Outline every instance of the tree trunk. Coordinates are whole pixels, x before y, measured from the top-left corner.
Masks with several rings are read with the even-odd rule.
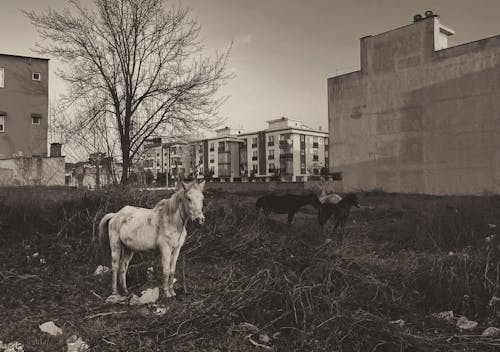
[[[122,138],[121,148],[122,150],[122,163],[123,161],[122,170],[122,175],[121,182],[119,182],[123,185],[127,185],[129,182],[129,170],[131,166],[130,153],[130,144],[128,140],[125,139],[127,138]]]

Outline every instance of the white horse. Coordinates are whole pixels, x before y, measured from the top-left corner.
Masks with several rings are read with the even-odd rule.
[[[343,198],[339,195],[335,193],[329,194],[326,193],[324,188],[318,198],[321,204],[335,204],[339,203],[342,199]]]
[[[205,219],[203,212],[203,192],[205,181],[199,183],[195,181],[189,184],[182,183],[182,187],[168,199],[163,199],[152,209],[129,206],[124,207],[116,213],[109,213],[104,216],[99,225],[99,241],[103,252],[111,250],[112,268],[112,295],[118,295],[117,280],[120,272],[120,283],[124,294],[128,295],[126,280],[126,275],[129,263],[135,251],[151,250],[158,247],[162,256],[163,278],[163,290],[166,297],[172,297],[176,295],[173,288],[174,278],[179,252],[185,241],[186,235],[186,224],[189,219],[198,221],[199,224],[203,224]]]

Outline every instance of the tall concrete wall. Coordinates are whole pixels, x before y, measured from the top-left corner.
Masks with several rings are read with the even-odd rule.
[[[344,191],[360,189],[366,190],[381,189],[386,191],[437,194],[467,194],[500,193],[500,36],[436,51],[434,47],[443,47],[442,38],[434,37],[442,29],[438,18],[432,17],[419,22],[375,36],[361,38],[361,71],[328,79],[329,130],[330,134],[330,171],[343,173]]]
[[[65,186],[65,161],[64,157],[41,158],[37,157],[33,158],[23,157],[22,158],[2,159],[0,161],[0,185],[5,186],[22,186],[33,185],[56,186]]]

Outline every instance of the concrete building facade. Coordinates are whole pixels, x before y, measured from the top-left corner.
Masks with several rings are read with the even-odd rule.
[[[361,38],[361,67],[358,71],[328,79],[328,97],[330,144],[330,171],[342,173],[344,191],[381,189],[385,191],[436,194],[467,194],[500,193],[500,35],[453,47],[447,47],[448,37],[455,33],[440,23],[439,17],[430,15],[409,25],[380,34]]]
[[[48,59],[36,58],[12,55],[0,54],[0,159],[10,158],[14,156],[22,156],[29,157],[34,156],[47,157],[48,106]]]

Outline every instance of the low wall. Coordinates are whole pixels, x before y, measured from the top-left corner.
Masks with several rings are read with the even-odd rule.
[[[324,190],[328,193],[337,192],[342,193],[342,181],[318,181],[296,182],[290,182],[272,181],[270,182],[207,182],[205,188],[208,190],[233,193],[261,193],[272,192],[281,193],[294,192],[298,193],[302,192],[311,191],[317,192]]]
[[[1,159],[0,162],[0,185],[5,186],[24,186],[33,185],[56,186],[64,186],[65,182],[65,161],[64,157],[53,157],[49,158],[35,157],[19,157],[10,159]]]

